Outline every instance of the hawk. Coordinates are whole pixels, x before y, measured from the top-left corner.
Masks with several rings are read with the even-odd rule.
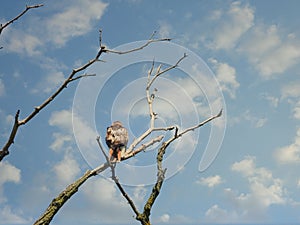
[[[106,143],[109,148],[109,157],[112,162],[116,162],[114,161],[120,162],[121,160],[121,155],[122,151],[124,153],[126,149],[128,141],[128,133],[127,129],[123,127],[122,123],[119,121],[114,121],[110,127],[107,127],[106,137],[105,139]]]

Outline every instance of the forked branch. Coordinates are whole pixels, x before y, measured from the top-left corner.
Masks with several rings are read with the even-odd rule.
[[[169,41],[169,39],[153,39],[153,35],[151,35],[151,39],[148,40],[145,44],[140,47],[128,50],[124,52],[120,52],[108,49],[106,46],[102,45],[102,31],[100,30],[99,38],[100,46],[99,50],[94,58],[90,60],[82,66],[72,70],[72,71],[57,90],[48,98],[42,103],[38,106],[36,106],[30,114],[22,120],[17,120],[14,124],[9,138],[5,144],[0,151],[0,161],[9,154],[9,148],[13,143],[19,127],[26,124],[38,114],[42,110],[47,106],[66,88],[68,84],[79,79],[91,76],[94,76],[94,74],[77,75],[78,73],[83,71],[90,66],[95,63],[99,61],[100,56],[104,53],[126,54],[127,53],[141,50],[150,44],[154,42],[165,41]],[[27,12],[31,8],[35,7],[39,7],[42,5],[33,6],[27,7]],[[19,110],[15,117],[18,118],[20,112]],[[21,14],[17,18],[17,19],[25,13]],[[15,21],[16,19],[12,20]],[[4,25],[7,26],[9,25]]]
[[[105,151],[100,142],[100,137],[97,137],[97,141],[99,145],[99,147],[103,153],[106,159],[106,162],[91,170],[86,171],[81,177],[71,184],[65,189],[55,198],[54,198],[45,211],[40,217],[34,224],[35,225],[49,225],[53,218],[60,209],[79,189],[88,179],[97,175],[101,173],[107,169],[111,167],[111,165],[105,152]],[[159,136],[144,144],[129,154],[126,154],[124,158],[121,159],[122,161],[130,158],[134,156],[153,144],[162,140],[163,136]]]

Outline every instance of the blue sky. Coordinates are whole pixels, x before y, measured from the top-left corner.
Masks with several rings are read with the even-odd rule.
[[[157,126],[177,125],[182,129],[205,119],[218,108],[224,107],[224,117],[198,131],[187,135],[171,146],[166,156],[167,178],[151,215],[154,224],[255,223],[300,223],[300,173],[300,78],[300,23],[299,12],[300,2],[296,0],[234,1],[166,1],[120,0],[111,2],[94,0],[76,1],[11,1],[2,1],[0,9],[0,23],[8,21],[24,9],[25,5],[44,3],[44,7],[32,10],[2,33],[0,37],[0,99],[0,144],[4,144],[9,134],[15,112],[20,109],[22,119],[52,93],[71,71],[94,57],[98,49],[100,27],[103,31],[103,43],[110,48],[125,48],[147,39],[155,29],[158,37],[171,37],[178,55],[169,51],[167,44],[155,50],[155,45],[132,55],[120,56],[111,54],[103,56],[103,60],[85,72],[97,72],[97,77],[88,77],[70,84],[57,99],[28,124],[20,129],[10,153],[0,164],[0,224],[32,224],[46,208],[52,199],[58,195],[66,186],[78,178],[88,169],[102,163],[104,159],[97,147],[95,139],[98,134],[103,136],[108,125],[115,119],[122,120],[129,130],[131,141],[142,133],[150,125],[144,91],[147,72],[153,58],[163,63],[164,68],[173,62],[185,51],[190,53],[178,68],[160,77],[154,87],[159,90],[153,106],[158,113]],[[133,217],[133,212],[111,181],[108,170],[104,175],[92,178],[68,202],[55,217],[52,224],[138,224]],[[120,164],[117,171],[121,182],[141,210],[151,188],[151,183],[155,178],[155,148],[151,147],[148,151]],[[199,171],[199,162],[210,143],[218,143],[210,151],[219,154],[205,171]],[[195,66],[193,59],[197,55],[202,63],[200,67]],[[130,64],[121,64],[128,59]],[[211,135],[213,128],[218,132]]]

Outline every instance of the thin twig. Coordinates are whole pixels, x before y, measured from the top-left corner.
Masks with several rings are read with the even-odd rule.
[[[80,75],[76,77],[71,79],[70,82],[72,82],[76,80],[80,79],[84,77],[87,77],[96,76],[96,74],[82,74],[84,75]]]
[[[179,137],[186,133],[190,131],[193,131],[198,128],[217,118],[221,116],[222,115],[222,111],[224,110],[221,109],[218,114],[214,115],[202,122],[196,125],[189,128],[188,128],[175,136],[178,137]]]
[[[175,64],[161,71],[161,69],[160,71],[162,65],[159,65],[158,69],[157,70],[157,71],[152,79],[147,85],[147,89],[151,88],[150,87],[157,78],[161,75],[177,67],[182,60],[187,57],[187,54],[184,54]]]
[[[44,5],[42,4],[36,4],[38,5],[26,6],[25,10],[24,10],[17,16],[11,20],[7,22],[3,25],[1,23],[0,28],[0,34],[1,34],[3,30],[9,26],[11,24],[17,20],[21,17],[28,11],[31,9],[36,8],[42,7]]]
[[[100,137],[99,135],[96,139],[99,147],[101,150],[101,151],[103,154],[107,162],[107,163],[111,163],[110,162],[109,158],[104,150],[104,149],[100,141]]]
[[[129,204],[136,215],[136,218],[138,218],[140,214],[132,199],[130,197],[126,192],[120,183],[117,177],[116,176],[115,171],[115,167],[111,166],[112,174],[112,180],[113,180],[120,191]]]
[[[124,51],[119,51],[108,49],[106,49],[106,52],[110,53],[119,54],[127,54],[132,52],[141,50],[146,47],[152,43],[157,42],[167,41],[171,41],[171,39],[169,38],[167,38],[153,39],[154,35],[155,37],[156,32],[153,32],[149,39],[148,40],[145,44],[141,46],[130,50]]]

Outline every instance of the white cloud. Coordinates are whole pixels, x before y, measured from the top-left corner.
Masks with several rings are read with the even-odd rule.
[[[292,98],[296,98],[300,96],[300,82],[292,82],[294,83],[290,83],[283,86],[281,90],[281,95],[283,99],[290,98],[290,97]]]
[[[76,143],[82,155],[88,163],[92,166],[98,166],[101,162],[101,156],[99,153],[99,148],[96,141],[97,131],[88,125],[86,118],[82,118],[72,113],[71,110],[62,110],[60,111],[54,111],[51,115],[49,121],[49,125],[54,126],[60,129],[60,132],[53,132],[54,141],[50,146],[50,148],[57,152],[61,149],[64,151],[68,151],[70,146],[75,146]],[[73,131],[76,130],[76,133]],[[68,144],[69,146],[65,145]]]
[[[152,218],[153,224],[167,223],[165,224],[197,224],[197,222],[193,219],[184,215],[180,214],[176,214],[164,213],[163,214],[157,217]]]
[[[198,181],[196,182],[202,185],[207,186],[211,188],[220,184],[223,182],[221,177],[218,175],[214,175],[216,176],[211,176],[204,178],[202,178]]]
[[[170,215],[168,214],[164,214],[159,218],[159,222],[166,223],[168,223],[170,220]]]
[[[84,35],[93,29],[93,23],[99,21],[108,5],[99,0],[91,0],[81,1],[79,0],[73,1],[71,5],[68,1],[62,0],[55,4],[56,8],[52,8],[52,13],[51,17],[44,18],[32,13],[29,20],[25,16],[22,20],[24,24],[21,28],[17,26],[6,29],[2,36],[4,44],[6,50],[30,56],[36,56],[40,57],[47,47],[49,43],[53,43],[56,48],[63,46],[71,39],[78,36]]]
[[[55,151],[57,152],[58,151],[64,147],[65,143],[69,143],[74,140],[72,136],[72,135],[65,134],[61,133],[53,133],[54,142],[50,145],[50,148]]]
[[[275,153],[275,157],[278,162],[281,163],[300,163],[300,128],[299,128],[296,134],[296,136],[293,143],[278,149]]]
[[[254,175],[255,166],[254,159],[256,158],[252,157],[247,157],[247,158],[239,162],[234,163],[231,168],[234,172],[235,171],[242,173],[245,176],[250,176]]]
[[[13,210],[10,205],[6,204],[7,200],[3,193],[4,191],[4,185],[9,182],[18,183],[21,181],[21,171],[17,168],[6,161],[2,161],[4,162],[0,162],[0,215],[1,221],[0,219],[0,224],[24,224],[29,222],[24,216],[22,212],[19,210]]]
[[[4,95],[5,93],[5,86],[1,78],[0,81],[0,97]]]
[[[84,35],[92,29],[92,24],[95,20],[99,20],[102,16],[108,4],[97,0],[87,0],[85,1],[74,1],[77,2],[72,4],[66,3],[65,5],[61,10],[61,11],[53,15],[52,18],[47,19],[45,23],[48,40],[59,46],[63,45],[70,39],[77,36]]]
[[[244,159],[240,161],[233,163],[231,168],[232,170],[241,174],[247,179],[249,186],[249,193],[240,193],[236,192],[230,188],[225,189],[225,195],[229,202],[233,207],[231,211],[226,211],[216,206],[210,210],[210,216],[212,216],[212,213],[221,213],[224,215],[231,216],[227,219],[235,221],[238,219],[238,221],[249,222],[254,222],[258,221],[263,222],[263,219],[268,208],[272,205],[284,204],[288,202],[288,199],[286,195],[286,190],[284,189],[282,181],[278,178],[274,178],[271,171],[263,167],[257,167],[255,163],[255,157],[248,156]],[[232,215],[238,215],[238,218],[233,218]]]
[[[35,56],[40,56],[41,52],[39,48],[43,45],[42,40],[41,42],[40,38],[33,34],[23,30],[18,30],[14,28],[11,28],[7,29],[3,36],[3,40],[4,44],[6,50],[9,51],[13,52],[30,56],[30,57]]]
[[[164,21],[160,21],[159,23],[159,27],[158,34],[160,38],[170,38],[171,36],[172,28],[170,24]]]
[[[289,200],[286,196],[286,192],[280,179],[274,178],[272,172],[263,167],[257,167],[255,163],[255,157],[248,156],[244,159],[233,164],[231,168],[234,171],[242,174],[247,179],[249,186],[249,193],[238,193],[230,188],[226,188],[224,193],[230,205],[229,209],[223,209],[218,205],[214,205],[205,212],[206,220],[210,222],[226,222],[230,223],[235,222],[264,222],[266,210],[272,205],[277,204],[284,204]]]
[[[134,188],[133,193],[132,199],[134,200],[134,201],[136,205],[144,204],[145,199],[147,191],[146,187],[142,185],[138,185]]]
[[[255,26],[251,31],[245,40],[241,44],[239,47],[239,51],[245,53],[249,59],[249,60],[260,73],[263,77],[267,79],[272,78],[276,74],[280,74],[284,72],[299,61],[300,55],[300,41],[296,39],[294,35],[289,34],[284,37],[281,37],[280,31],[276,25],[269,26],[264,24]]]
[[[238,81],[236,79],[236,72],[235,68],[231,66],[226,63],[222,63],[213,58],[210,58],[209,60],[213,65],[213,67],[215,71],[217,79],[221,86],[222,90],[223,91],[227,92],[231,98],[235,98],[236,95],[235,94],[236,90],[238,89],[240,85]]]
[[[113,223],[111,222],[123,223],[131,221],[132,223],[132,212],[130,207],[124,198],[116,188],[114,183],[100,177],[93,180],[89,180],[82,188],[82,193],[85,200],[88,201],[88,205],[90,206],[89,210],[86,210],[85,214],[87,214],[82,218],[88,218],[95,223],[96,221],[100,222],[106,222]]]
[[[56,126],[65,131],[67,131],[70,133],[72,133],[72,115],[71,111],[67,110],[62,110],[60,111],[54,111],[51,115],[50,119],[49,120],[49,125],[54,126]]]
[[[262,98],[268,101],[272,107],[277,108],[279,104],[279,100],[280,100],[278,97],[272,96],[266,93],[262,95]]]
[[[70,153],[66,153],[63,159],[55,165],[54,165],[53,169],[54,171],[58,182],[56,184],[61,187],[64,187],[69,184],[73,182],[80,172],[80,170],[79,166],[77,162]]]
[[[251,114],[249,110],[244,113],[243,114],[243,118],[248,121],[250,121],[252,125],[256,128],[260,128],[263,127],[268,120],[267,118],[263,118],[259,117],[256,116]]]
[[[47,75],[47,76],[42,78],[37,85],[32,91],[32,93],[39,93],[43,92],[47,94],[48,94],[54,91],[55,87],[56,88],[64,82],[65,78],[64,79],[64,74],[61,72],[54,72]]]
[[[293,111],[294,115],[293,113],[294,118],[298,119],[299,121],[300,119],[300,101],[296,102],[296,103],[294,107]]]
[[[210,48],[217,49],[230,49],[236,46],[237,43],[241,36],[249,30],[253,26],[254,16],[254,10],[247,4],[243,5],[238,1],[231,3],[230,7],[227,12],[223,13],[215,13],[215,17],[217,16],[221,22],[217,26],[212,34],[212,41],[209,45]]]
[[[238,216],[236,213],[237,212],[230,212],[224,209],[220,208],[220,206],[216,204],[215,204],[205,212],[205,217],[206,221],[210,222],[221,223],[233,222],[237,220]]]
[[[260,117],[256,115],[254,115],[248,110],[246,110],[246,111],[242,113],[238,116],[230,119],[231,125],[232,125],[236,123],[240,123],[242,121],[250,122],[250,125],[255,128],[260,128],[264,126],[268,121],[269,120],[265,117]]]
[[[17,212],[10,207],[11,206],[5,205],[4,207],[0,208],[0,219],[1,217],[0,224],[6,225],[9,224],[27,224],[31,222],[30,220],[24,218],[24,216],[22,212],[17,210]]]
[[[300,103],[299,99],[300,95],[300,82],[292,82],[294,83],[287,84],[282,87],[281,92],[281,98],[285,100],[291,105],[294,118],[296,119],[300,119]]]
[[[0,203],[5,201],[5,197],[3,195],[4,184],[8,182],[19,183],[21,180],[21,171],[17,168],[6,161],[2,162],[0,162]]]
[[[87,147],[91,146],[91,143],[95,143],[95,139],[97,135],[92,129],[92,128],[87,125],[84,119],[72,114],[73,113],[69,110],[63,110],[59,111],[54,111],[51,116],[49,120],[49,124],[52,126],[56,126],[61,129],[65,133],[55,134],[54,135],[55,141],[51,146],[55,148],[56,147],[63,144],[62,142],[69,141],[71,140],[71,136],[73,135],[73,125],[77,127],[77,130],[81,130],[80,135],[76,136],[78,142],[82,144]],[[57,140],[57,139],[61,139],[62,140]],[[63,139],[60,138],[62,137]]]

